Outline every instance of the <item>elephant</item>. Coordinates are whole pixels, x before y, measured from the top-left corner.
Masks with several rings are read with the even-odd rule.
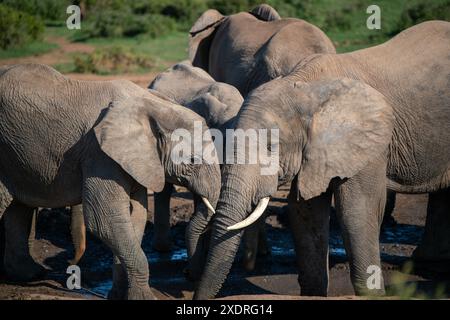
[[[217,82],[205,71],[192,65],[189,61],[183,61],[162,72],[147,86],[151,92],[158,93],[195,112],[204,118],[207,126],[211,129],[218,129],[223,135],[242,105],[243,99],[238,90],[232,86],[224,83]],[[185,272],[190,280],[198,280],[201,274],[208,245],[207,239],[208,233],[200,241],[200,237],[210,221],[214,209],[210,205],[209,210],[199,205],[204,203],[194,194],[194,202],[195,212],[186,230],[186,241],[189,262]],[[162,192],[155,193],[154,230],[154,248],[166,250],[170,248],[170,198],[173,191],[173,185],[167,182]],[[210,181],[209,184],[216,183],[216,188],[220,188],[220,181]]]
[[[165,182],[180,184],[215,205],[219,194],[219,189],[213,189],[216,183],[209,185],[204,181],[220,181],[220,168],[214,155],[206,156],[196,153],[184,154],[174,162],[172,152],[176,144],[171,138],[175,130],[182,129],[193,132],[195,123],[201,124],[203,136],[202,147],[214,151],[214,144],[202,117],[186,108],[145,90],[127,80],[99,81],[94,82],[73,80],[64,76],[49,66],[37,64],[8,65],[0,69],[0,163],[0,217],[4,220],[5,240],[4,266],[6,273],[24,279],[30,278],[39,270],[29,254],[28,238],[33,208],[72,206],[82,203],[86,229],[100,239],[114,253],[113,286],[108,297],[112,299],[153,299],[154,295],[149,286],[149,272],[147,259],[141,247],[141,242],[147,217],[147,190],[158,192],[163,189]],[[22,266],[16,269],[10,267]]]
[[[204,69],[217,81],[224,82],[232,85],[238,89],[244,97],[252,90],[271,79],[286,75],[295,67],[300,60],[312,54],[323,53],[335,53],[335,47],[329,38],[317,27],[301,19],[289,18],[281,18],[275,9],[266,4],[261,4],[249,12],[242,12],[228,16],[224,16],[216,10],[210,9],[204,12],[193,25],[190,31],[189,52],[189,58],[194,66]]]
[[[217,82],[206,72],[201,68],[193,67],[190,61],[184,61],[175,65],[157,76],[149,86],[149,89],[157,91],[172,99],[178,103],[189,108],[205,118],[206,123],[210,129],[218,129],[225,137],[225,129],[231,126],[231,122],[237,114],[242,104],[243,99],[238,90],[232,86],[224,83]],[[170,197],[173,189],[172,185],[166,185],[162,193],[155,193],[155,234],[154,245],[158,250],[170,248],[170,219]],[[243,265],[248,270],[252,270],[255,264],[256,253],[266,254],[269,250],[266,242],[263,221],[254,225],[257,227],[246,231]],[[199,235],[192,230],[204,230],[210,219],[210,214],[207,219],[194,219],[190,223],[186,233],[188,248],[188,257],[193,257]],[[200,276],[201,262],[193,262],[190,258],[189,278],[195,280]],[[196,250],[202,255],[207,246],[206,242],[201,250]],[[197,214],[193,217],[203,217],[206,216]],[[196,211],[203,210],[195,205]],[[195,203],[203,203],[196,198]]]
[[[224,133],[226,128],[239,111],[243,101],[242,97],[237,89],[225,83],[216,82],[210,75],[200,68],[193,67],[189,61],[183,61],[161,73],[152,81],[148,87],[152,92],[157,92],[188,108],[203,117],[209,129],[217,129]],[[200,276],[201,262],[193,262],[192,258],[196,251],[201,257],[207,249],[203,245],[201,250],[196,250],[200,236],[208,224],[214,209],[209,207],[208,213],[202,213],[205,208],[199,206],[202,202],[194,196],[195,213],[186,231],[186,240],[190,267],[188,267],[189,272],[187,275],[194,280]],[[162,192],[155,193],[155,212],[154,221],[155,227],[154,248],[164,251],[170,249],[170,199],[174,186],[167,182]],[[220,180],[218,184],[217,188],[220,188]]]
[[[293,18],[281,18],[277,11],[267,4],[261,4],[249,12],[243,12],[225,17],[216,10],[212,9],[205,11],[194,24],[190,31],[189,56],[194,66],[204,69],[216,80],[230,84],[237,88],[244,97],[252,90],[264,83],[280,76],[287,75],[292,68],[304,57],[317,53],[336,53],[334,46],[328,37],[318,28],[302,20]],[[257,251],[265,255],[269,250],[266,242],[264,220],[249,227],[244,238],[244,249],[243,265],[246,270],[254,270]]]
[[[244,228],[258,218],[280,185],[290,183],[289,216],[294,240],[301,295],[327,296],[328,292],[328,249],[330,208],[333,195],[350,268],[351,281],[357,295],[383,295],[385,291],[380,262],[379,235],[387,189],[400,193],[431,193],[425,235],[432,244],[430,254],[441,261],[450,260],[450,217],[449,213],[450,165],[450,23],[442,21],[427,21],[407,29],[381,45],[343,54],[318,54],[304,58],[289,75],[271,81],[255,89],[246,97],[234,124],[234,129],[277,129],[280,137],[267,144],[267,151],[278,153],[277,170],[268,173],[262,170],[265,166],[259,161],[244,164],[228,163],[222,167],[222,186],[212,228],[211,243],[204,272],[194,295],[194,299],[207,299],[215,296],[225,280],[235,256]],[[375,271],[379,277],[378,281],[370,282]],[[243,148],[234,148],[237,155],[244,153]]]

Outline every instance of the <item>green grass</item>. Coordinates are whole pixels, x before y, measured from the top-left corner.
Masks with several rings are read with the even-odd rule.
[[[103,38],[98,38],[90,39],[82,43],[90,44],[95,47],[119,46],[123,46],[139,54],[146,55],[155,59],[160,66],[161,70],[165,68],[172,63],[180,61],[188,58],[188,54],[187,50],[188,44],[188,33],[176,32],[156,39],[146,36],[140,36],[133,38],[111,38],[107,39]]]
[[[311,22],[320,27],[330,38],[335,43],[338,52],[347,52],[360,49],[381,43],[389,39],[387,35],[395,26],[404,8],[409,5],[417,1],[405,0],[377,0],[379,1],[365,0],[335,1],[331,0],[318,0],[314,2],[313,8],[314,16]],[[381,10],[381,30],[369,30],[366,26],[366,21],[369,16],[366,12],[367,7],[372,4],[377,4]],[[327,18],[332,16],[333,12],[341,12],[347,10],[343,15],[342,19],[349,24],[349,28],[329,27]]]
[[[161,71],[174,63],[188,58],[188,33],[177,31],[161,37],[153,38],[147,35],[142,35],[134,37],[122,38],[92,38],[86,39],[82,29],[77,31],[69,30],[64,27],[47,27],[46,32],[46,36],[59,37],[63,37],[72,42],[78,42],[92,46],[96,48],[113,47],[122,46],[138,54],[143,55],[155,60],[156,64],[154,70]],[[71,72],[75,69],[73,62],[55,65],[54,67],[63,72]],[[144,68],[141,72],[147,72]]]
[[[326,0],[315,0],[309,2],[306,8],[307,12],[304,13],[308,16],[302,18],[314,24],[323,30],[335,44],[338,52],[347,52],[376,45],[386,41],[391,38],[394,34],[403,11],[408,8],[418,3],[428,3],[423,0],[379,0],[375,1],[371,0],[348,0],[344,1]],[[379,5],[381,12],[381,30],[369,30],[366,26],[366,21],[369,16],[366,12],[367,7],[373,4]],[[337,26],[330,26],[328,19],[332,18],[335,13],[343,13],[333,20]],[[433,4],[448,3],[447,0],[433,0]],[[344,24],[349,24],[347,29]]]
[[[14,48],[6,50],[0,50],[0,59],[16,58],[30,56],[43,54],[55,49],[59,46],[56,44],[50,43],[42,41],[35,41],[21,48]]]
[[[418,3],[424,3],[424,0],[369,0],[348,0],[344,1],[326,0],[304,0],[305,8],[275,6],[284,17],[293,16],[297,12],[300,17],[318,26],[330,37],[335,44],[338,52],[347,52],[372,46],[386,41],[393,36],[398,29],[398,24],[403,11],[408,8]],[[155,60],[156,64],[155,70],[159,71],[178,61],[187,59],[188,35],[187,31],[178,31],[155,39],[147,35],[142,35],[129,38],[87,38],[86,32],[88,25],[82,23],[82,30],[67,30],[64,24],[54,23],[46,26],[45,37],[63,37],[72,42],[78,41],[98,48],[114,46],[123,46],[138,54],[144,55]],[[0,51],[0,59],[41,54],[58,47],[54,44],[42,42],[34,42],[24,48],[4,51]],[[369,15],[365,11],[370,4],[377,4],[381,9],[381,30],[369,30],[366,26],[366,21]],[[73,62],[56,65],[60,71],[68,71],[73,70]],[[447,0],[433,0],[433,4],[440,3],[448,3]],[[266,1],[270,4],[271,0]]]

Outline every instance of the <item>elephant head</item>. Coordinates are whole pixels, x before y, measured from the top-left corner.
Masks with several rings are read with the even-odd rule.
[[[220,179],[220,170],[211,136],[203,118],[186,108],[154,94],[146,92],[143,96],[122,98],[112,102],[107,109],[103,117],[94,129],[97,140],[102,150],[117,163],[133,178],[148,189],[157,192],[161,191],[166,181],[186,187],[194,193],[209,201],[205,202],[215,205],[217,201],[219,190],[217,183]],[[184,140],[186,149],[180,148],[180,143]]]
[[[228,17],[224,16],[218,11],[214,9],[209,9],[202,14],[192,27],[190,31],[189,57],[195,66],[208,70],[209,52],[212,39],[216,30]],[[254,8],[250,13],[257,19],[264,21],[272,21],[282,19],[275,9],[266,4],[262,4]]]
[[[232,119],[236,116],[243,102],[243,98],[236,88],[225,83],[217,82],[206,72],[202,69],[194,66],[188,61],[183,61],[173,66],[164,72],[160,73],[152,82],[148,88],[163,94],[177,103],[191,109],[205,119],[206,123],[210,128],[221,129]]]
[[[385,101],[384,96],[374,89],[360,82],[344,78],[308,82],[300,81],[296,77],[288,76],[267,83],[252,91],[246,99],[234,123],[234,129],[277,129],[279,138],[259,147],[267,151],[279,153],[276,170],[272,172],[263,172],[264,165],[260,160],[251,163],[245,153],[246,164],[226,164],[222,169],[222,187],[213,224],[211,243],[204,272],[195,295],[195,299],[207,299],[215,296],[229,272],[241,239],[242,229],[258,219],[268,204],[280,184],[296,181],[297,198],[301,197],[306,200],[316,197],[327,190],[332,180],[350,178],[367,165],[371,158],[386,151],[391,140],[393,116],[392,108]],[[251,143],[242,149],[236,145],[233,153],[238,155],[246,152]]]
[[[275,78],[287,75],[300,60],[309,55],[317,53],[335,53],[334,46],[328,37],[319,29],[303,20],[291,18],[283,18],[270,6],[264,4],[258,6],[249,12],[242,12],[228,16],[224,16],[215,9],[206,10],[194,24],[190,31],[189,58],[193,65],[207,71],[215,80],[228,83],[236,87],[243,96],[260,85]]]

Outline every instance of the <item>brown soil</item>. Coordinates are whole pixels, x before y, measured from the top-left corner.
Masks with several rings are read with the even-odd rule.
[[[0,66],[12,64],[33,63],[52,65],[66,63],[70,62],[70,54],[75,52],[80,53],[89,53],[95,50],[93,46],[81,43],[72,43],[61,37],[50,37],[45,40],[48,42],[57,44],[58,48],[47,53],[40,55],[31,56],[27,57],[13,58],[0,60]],[[135,82],[139,86],[146,88],[157,73],[155,71],[142,74],[131,74],[111,75],[103,76],[105,75],[87,74],[71,73],[66,75],[74,79],[81,80],[88,80],[95,81],[102,80],[125,79]]]

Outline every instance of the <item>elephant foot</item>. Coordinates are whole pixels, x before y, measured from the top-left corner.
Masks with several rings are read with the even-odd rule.
[[[34,280],[39,279],[44,277],[47,271],[44,267],[37,263],[30,257],[25,258],[12,262],[5,259],[4,268],[5,272],[8,278],[14,281],[27,282]]]
[[[255,268],[256,260],[256,256],[255,252],[251,251],[246,251],[244,254],[243,264],[243,268],[247,271],[253,271]]]
[[[173,243],[170,237],[155,237],[155,239],[153,241],[153,249],[159,252],[166,253],[164,252],[169,252],[173,250]]]
[[[152,292],[149,286],[145,286],[131,286],[128,290],[126,299],[130,300],[157,300],[156,298]]]

